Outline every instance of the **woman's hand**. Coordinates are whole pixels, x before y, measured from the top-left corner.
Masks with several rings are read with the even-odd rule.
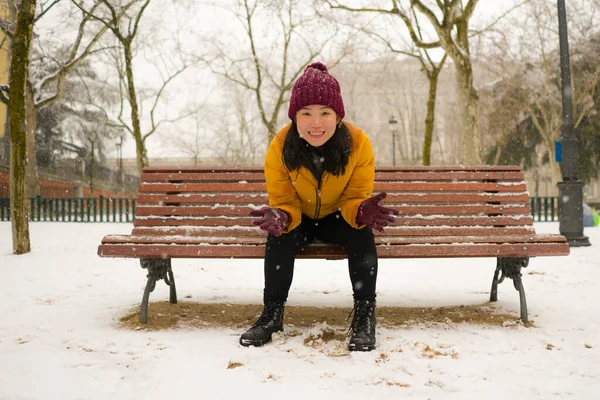
[[[383,228],[389,225],[395,218],[391,215],[399,215],[398,211],[394,209],[382,207],[378,203],[388,195],[384,192],[380,192],[377,196],[369,198],[361,203],[358,210],[356,221],[360,224],[364,224],[377,231],[383,232]]]
[[[290,221],[290,216],[285,211],[267,206],[266,206],[258,210],[252,210],[249,215],[258,218],[253,221],[254,225],[258,226],[262,229],[275,236],[280,236],[282,232],[288,225]]]

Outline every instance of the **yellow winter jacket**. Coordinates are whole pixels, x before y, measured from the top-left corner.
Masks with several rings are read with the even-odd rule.
[[[287,228],[284,232],[288,232],[300,225],[302,213],[313,219],[319,219],[340,210],[343,217],[350,225],[356,228],[364,227],[356,223],[356,217],[359,205],[365,200],[371,197],[374,186],[374,157],[371,142],[365,133],[354,125],[344,122],[350,133],[352,151],[344,174],[335,177],[324,170],[320,184],[308,169],[302,166],[299,170],[289,171],[283,161],[283,147],[286,136],[291,124],[282,129],[271,142],[266,156],[264,168],[266,179],[266,185],[269,198],[270,206],[284,210],[291,216],[291,221]]]

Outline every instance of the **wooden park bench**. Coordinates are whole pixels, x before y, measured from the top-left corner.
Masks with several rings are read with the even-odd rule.
[[[389,194],[383,204],[397,209],[401,215],[382,233],[375,233],[379,258],[496,257],[497,263],[491,288],[490,301],[497,301],[497,285],[507,277],[513,279],[514,287],[519,292],[521,321],[528,321],[526,299],[521,278],[521,268],[526,267],[530,257],[569,255],[569,247],[563,235],[535,234],[524,175],[518,167],[424,167],[378,168],[375,177],[375,192],[385,191]],[[249,212],[268,203],[263,171],[259,168],[145,168],[140,183],[132,235],[107,235],[97,250],[100,257],[140,258],[142,267],[148,269],[147,280],[141,306],[140,322],[147,323],[149,293],[154,290],[157,281],[164,280],[170,287],[170,303],[178,302],[171,263],[172,258],[264,258],[266,234],[253,224]],[[298,258],[344,259],[346,255],[342,247],[315,242],[298,254]]]

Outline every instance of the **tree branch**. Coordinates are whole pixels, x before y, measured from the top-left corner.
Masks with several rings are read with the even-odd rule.
[[[185,65],[178,70],[166,80],[163,83],[156,96],[150,113],[152,130],[153,132],[158,126],[157,124],[155,127],[155,110],[157,106],[159,99],[167,85],[175,78],[187,69],[189,66]]]
[[[14,31],[15,27],[14,24],[6,20],[2,19],[0,19],[0,31],[8,38],[12,41],[14,36]]]
[[[441,24],[438,20],[433,11],[426,6],[419,0],[411,0],[411,6],[415,7],[418,10],[427,17],[432,24],[435,30],[437,31],[444,30]],[[446,12],[443,13],[446,15]]]
[[[513,11],[529,3],[530,3],[531,0],[524,0],[523,2],[515,5],[506,11],[497,18],[494,21],[484,28],[480,30],[473,30],[470,36],[472,37],[480,34],[487,31],[491,30],[491,28],[504,18]]]
[[[34,24],[39,20],[53,7],[62,0],[54,0],[47,8],[43,9],[41,13],[34,19]]]
[[[139,23],[141,19],[142,15],[149,4],[150,0],[146,0],[144,4],[142,6],[136,17],[134,25],[133,31],[129,33],[129,37],[131,38],[135,37],[138,29]]]
[[[85,9],[75,0],[71,0],[72,3],[83,13],[87,15],[91,18],[103,24],[108,28],[112,30],[112,26],[111,28],[108,22],[101,18],[95,15],[89,11]]]
[[[244,5],[246,13],[246,20],[248,32],[248,37],[250,41],[252,55],[257,78],[255,91],[257,98],[257,104],[264,124],[268,126],[269,122],[267,120],[261,93],[262,79],[261,70],[256,49],[255,42],[252,29],[252,18],[257,6],[257,1],[251,11],[248,6],[248,0],[244,0]]]
[[[44,89],[52,82],[57,81],[57,91],[55,95],[43,100],[39,100],[35,106],[38,111],[64,96],[64,84],[67,74],[77,67],[83,60],[93,52],[92,48],[106,32],[109,29],[107,25],[104,25],[88,44],[83,52],[77,57],[77,51],[84,35],[85,26],[91,17],[90,18],[90,13],[83,12],[84,17],[80,25],[76,40],[69,58],[66,64],[62,65],[55,73],[48,76],[38,85],[39,89]],[[91,10],[92,12],[100,5],[97,2]]]
[[[394,47],[390,41],[378,33],[363,28],[362,31],[368,35],[374,37],[378,39],[385,45],[394,53],[400,54],[415,58],[419,58],[421,57],[413,52],[409,52],[404,50],[400,50]]]
[[[159,126],[160,126],[164,123],[174,123],[183,119],[187,118],[192,115],[196,113],[198,110],[192,110],[175,118],[171,119],[164,119],[160,121],[148,132],[142,136],[142,140],[145,141],[151,135],[155,133]]]
[[[457,18],[457,21],[465,22],[469,21],[477,4],[479,0],[469,0],[466,6],[465,7],[463,12],[460,17]]]
[[[336,0],[336,5],[332,4],[330,0],[325,1],[334,9],[340,9],[352,12],[368,12],[391,15],[395,15],[402,19],[406,26],[413,41],[417,47],[426,48],[435,48],[440,46],[440,41],[427,43],[420,40],[416,34],[410,18],[398,8],[395,0],[393,0],[393,8],[390,10],[374,8],[355,8],[342,5]],[[422,6],[426,11],[421,12],[430,12],[433,18],[432,24],[440,25],[433,13],[423,5]]]

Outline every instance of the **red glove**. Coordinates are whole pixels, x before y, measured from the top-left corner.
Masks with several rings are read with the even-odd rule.
[[[369,198],[361,203],[358,210],[356,220],[360,224],[364,224],[379,232],[383,232],[383,228],[389,225],[392,222],[396,219],[391,215],[399,215],[398,211],[394,209],[382,207],[378,203],[388,195],[384,192],[380,192],[377,196]]]
[[[275,236],[280,236],[282,232],[288,225],[290,221],[290,216],[285,211],[267,206],[266,206],[258,210],[252,210],[248,215],[258,218],[253,221],[254,225],[258,226],[262,229]]]

